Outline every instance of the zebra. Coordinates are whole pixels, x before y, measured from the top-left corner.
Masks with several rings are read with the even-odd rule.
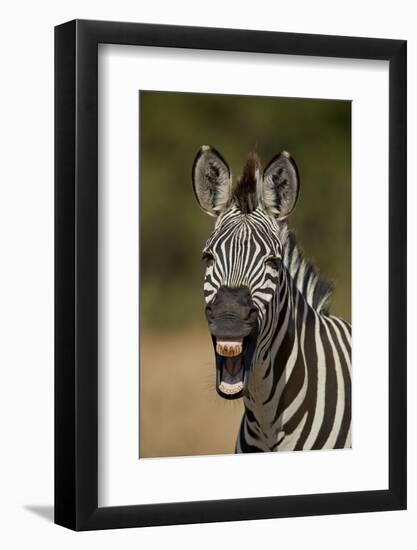
[[[248,154],[241,177],[233,184],[230,168],[219,152],[209,146],[202,146],[197,155],[192,168],[193,190],[199,206],[208,214],[216,218],[214,229],[204,246],[202,258],[206,264],[204,282],[205,313],[214,348],[217,392],[224,399],[243,398],[244,410],[235,447],[236,453],[351,448],[351,324],[328,313],[333,285],[320,277],[317,269],[307,261],[288,225],[288,217],[296,205],[300,189],[298,168],[290,154],[284,151],[274,157],[263,171],[256,153]]]

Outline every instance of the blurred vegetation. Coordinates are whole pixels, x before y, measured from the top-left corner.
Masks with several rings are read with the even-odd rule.
[[[294,230],[307,258],[315,263],[325,277],[330,279],[337,285],[330,311],[350,321],[351,310],[351,103],[346,101],[276,98],[144,91],[140,93],[140,271],[141,328],[166,328],[186,325],[203,319],[203,266],[200,260],[202,248],[213,227],[214,219],[204,214],[197,205],[192,191],[191,172],[193,162],[200,145],[207,144],[214,146],[228,162],[235,179],[239,176],[248,151],[256,150],[264,166],[278,152],[284,149],[290,151],[298,166],[301,180],[301,190],[297,206],[290,220],[290,225]]]

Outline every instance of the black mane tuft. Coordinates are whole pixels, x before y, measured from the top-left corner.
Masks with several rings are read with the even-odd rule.
[[[237,182],[233,191],[233,197],[236,204],[243,213],[247,214],[253,211],[258,206],[257,190],[257,186],[261,167],[259,159],[255,152],[250,152],[244,166],[243,172],[241,177]]]

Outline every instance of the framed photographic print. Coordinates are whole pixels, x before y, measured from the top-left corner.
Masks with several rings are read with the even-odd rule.
[[[55,28],[55,292],[55,523],[81,530],[392,510],[406,508],[406,41],[394,40],[76,20]]]

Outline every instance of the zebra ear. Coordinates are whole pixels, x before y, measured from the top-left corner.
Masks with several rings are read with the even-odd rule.
[[[230,170],[227,164],[219,153],[215,149],[208,146],[202,146],[195,159],[192,172],[193,180],[193,187],[196,198],[201,208],[207,213],[212,216],[217,216],[224,212],[230,204],[232,193],[232,179]]]
[[[293,210],[296,204],[299,192],[299,178],[297,166],[289,153],[284,151],[274,157],[265,169],[263,175],[260,192],[260,198],[264,207],[268,212],[279,220],[285,220]]]

